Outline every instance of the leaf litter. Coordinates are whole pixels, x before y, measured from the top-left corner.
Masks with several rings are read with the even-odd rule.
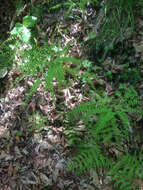
[[[71,172],[66,169],[67,163],[72,159],[72,155],[68,146],[67,140],[64,134],[64,120],[66,119],[64,114],[67,110],[72,109],[81,102],[88,99],[86,95],[90,88],[89,84],[86,84],[86,90],[83,92],[82,85],[73,79],[73,85],[69,88],[63,89],[61,95],[57,90],[56,104],[53,104],[51,94],[44,91],[45,82],[41,75],[42,83],[35,94],[30,98],[28,105],[24,109],[23,104],[30,85],[31,87],[33,85],[33,81],[28,78],[30,77],[25,77],[22,83],[18,83],[12,89],[6,89],[5,97],[0,99],[0,190],[25,190],[29,189],[38,190],[51,189],[56,190],[62,190],[66,189],[79,190],[85,189],[87,190],[104,189],[113,190],[108,179],[102,182],[98,174],[98,172],[91,170],[89,174],[85,174],[81,176],[76,176]],[[60,29],[64,31],[67,27],[68,32],[59,32],[61,39],[62,46],[67,45],[70,41],[72,44],[68,54],[79,58],[84,57],[84,46],[81,39],[88,41],[86,29],[90,31],[93,25],[90,21],[90,17],[93,13],[87,15],[87,24],[84,24],[82,18],[73,21],[69,19],[65,21],[61,19],[63,23],[59,23]],[[125,37],[131,41],[135,50],[135,57],[143,59],[142,50],[142,34],[140,34],[140,27],[142,27],[142,23],[140,19],[132,39],[130,33]],[[56,37],[56,32],[53,27],[56,22],[59,22],[56,17],[52,24],[46,18],[42,27],[39,27],[39,41],[40,39],[41,28],[44,29],[47,24],[48,26],[46,36],[50,44]],[[122,72],[123,67],[118,64],[110,64],[116,61],[113,57],[107,56],[103,64],[103,66],[106,71],[110,70],[114,73]],[[114,93],[116,86],[106,79],[101,71],[99,73],[102,77],[98,82],[97,80],[98,85],[103,87],[108,96]],[[9,83],[13,81],[17,72],[15,71],[8,73]],[[84,131],[84,127],[80,121],[79,124],[79,130]],[[99,27],[100,23],[100,16],[99,14],[98,24],[94,26],[94,30]],[[79,9],[74,9],[72,13],[77,13],[81,16]],[[40,122],[41,117],[43,121],[41,126]],[[140,90],[142,87],[140,83]]]

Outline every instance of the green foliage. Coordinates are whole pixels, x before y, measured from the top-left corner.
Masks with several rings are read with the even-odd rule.
[[[76,145],[79,153],[74,157],[72,162],[69,164],[68,168],[78,174],[84,171],[86,171],[93,167],[96,168],[108,168],[109,174],[114,177],[111,179],[119,186],[121,190],[126,189],[132,189],[133,176],[141,178],[135,171],[139,171],[143,167],[139,163],[138,158],[141,162],[142,154],[135,154],[133,155],[127,151],[127,145],[131,140],[133,128],[132,124],[132,120],[129,114],[137,113],[143,115],[143,111],[138,107],[141,103],[137,93],[131,85],[125,92],[120,91],[116,94],[117,98],[109,97],[105,96],[101,97],[97,95],[96,96],[92,96],[93,100],[84,102],[72,110],[67,113],[67,117],[69,122],[70,128],[68,131],[68,135],[70,146]],[[84,132],[74,133],[74,131],[78,131],[78,121],[82,121],[85,126],[86,130]],[[119,153],[116,155],[116,159],[112,158],[110,154],[109,147],[114,147],[114,150],[118,150]],[[127,178],[123,178],[124,175]]]
[[[134,188],[133,181],[134,178],[143,178],[142,170],[142,153],[135,152],[131,153],[133,151],[128,149],[127,144],[131,142],[133,133],[133,124],[131,116],[133,114],[139,114],[143,115],[143,111],[141,110],[139,105],[141,104],[137,93],[131,85],[129,88],[122,88],[116,93],[114,97],[100,96],[94,92],[90,97],[91,101],[85,101],[66,114],[68,125],[67,129],[65,133],[68,137],[70,146],[76,146],[79,154],[74,157],[72,162],[68,164],[68,168],[78,174],[87,171],[91,168],[99,168],[108,169],[107,175],[112,176],[112,180],[121,190]],[[88,83],[95,91],[94,82],[99,79],[95,71],[100,68],[92,66],[92,62],[87,60],[83,61],[67,56],[69,47],[62,48],[58,45],[47,45],[46,42],[43,46],[39,46],[31,42],[32,35],[31,30],[36,23],[38,18],[33,16],[25,16],[23,19],[23,24],[19,23],[18,22],[10,33],[14,43],[10,46],[15,54],[21,57],[21,62],[17,63],[19,70],[23,72],[23,75],[16,81],[18,82],[26,76],[32,77],[37,76],[45,77],[46,84],[45,89],[54,94],[54,87],[53,82],[57,83],[57,88],[66,87],[69,85],[66,80],[66,73],[67,73],[78,80],[82,79],[82,83]],[[100,45],[105,39],[110,40],[116,36],[123,37],[124,30],[130,25],[133,29],[134,25],[133,12],[134,4],[133,0],[117,0],[119,1],[109,0],[105,5],[104,13],[106,19],[101,32],[97,39],[98,45]],[[48,11],[57,9],[63,6],[68,7],[67,14],[71,12],[73,8],[79,6],[84,13],[87,2],[94,3],[92,4],[99,2],[95,0],[83,0],[79,1],[73,0],[69,0],[61,4],[61,1],[52,1],[47,0],[47,2],[50,6]],[[46,119],[41,117],[38,113],[37,114],[32,115],[32,130],[38,126],[39,131],[46,121]],[[26,106],[43,80],[38,78],[29,91],[25,99],[24,106]],[[6,66],[6,61],[5,57],[8,51],[0,50],[0,55],[3,65]],[[113,50],[112,44],[106,44],[105,51]],[[83,123],[84,129],[80,131],[79,122]],[[110,154],[110,147],[113,147],[114,158]],[[78,72],[82,67],[84,71],[81,77]],[[40,15],[41,7],[37,8],[37,13],[34,15]],[[107,71],[106,75],[112,79],[112,73]],[[91,33],[90,39],[95,39],[95,35]],[[72,68],[68,65],[75,63],[75,68]],[[20,11],[23,5],[18,5]],[[130,71],[127,75],[131,75]],[[133,72],[136,73],[135,69]]]
[[[97,39],[98,43],[98,45],[103,43],[104,40],[108,41],[108,40],[112,41],[113,38],[117,38],[123,39],[124,37],[124,33],[127,28],[128,27],[132,27],[133,30],[134,28],[134,9],[136,4],[135,4],[133,0],[119,0],[115,1],[113,0],[109,0],[108,2],[107,0],[104,6],[104,10],[105,20],[102,27],[101,31]]]
[[[37,18],[33,16],[25,16],[23,19],[23,24],[19,23],[16,23],[16,24],[12,31],[10,33],[12,38],[13,37],[20,39],[23,42],[28,44],[30,41],[31,35],[31,31],[30,27],[31,28],[35,25]]]
[[[29,76],[31,78],[39,74],[45,78],[46,83],[45,90],[49,90],[54,96],[54,90],[53,81],[57,82],[57,85],[60,90],[61,86],[66,86],[68,85],[65,78],[66,72],[70,73],[73,77],[76,77],[81,64],[83,62],[75,58],[69,57],[67,55],[68,49],[69,47],[67,46],[63,48],[62,48],[58,45],[47,45],[45,42],[43,46],[38,46],[35,44],[24,44],[24,43],[17,40],[15,44],[16,45],[10,45],[13,46],[11,47],[16,49],[16,54],[21,57],[21,61],[17,62],[18,70],[23,72],[23,75],[16,79],[16,83],[23,79],[25,76]],[[26,104],[27,104],[30,98],[36,90],[40,84],[42,82],[37,82],[40,80],[36,80],[38,81],[33,85],[35,86],[36,84],[36,88],[32,87],[32,88],[27,96],[26,100]],[[70,68],[64,66],[64,62],[71,64],[74,63],[77,65],[74,70]],[[20,43],[23,47],[24,48],[20,48]],[[34,88],[34,92],[33,93],[33,88]]]
[[[68,9],[66,13],[67,13],[68,16],[71,12],[73,8],[74,9],[75,7],[79,7],[82,11],[84,14],[87,3],[93,4],[97,4],[98,2],[98,0],[79,0],[81,1],[77,0],[67,0],[69,1],[61,2],[63,3],[56,1],[56,2],[52,7],[51,4],[48,0],[47,2],[49,2],[51,7],[50,10],[53,10],[58,9],[62,7],[66,8],[65,7]]]
[[[131,189],[137,189],[137,184],[133,183],[136,182],[133,180],[138,179],[143,179],[143,175],[142,168],[143,167],[142,158],[143,152],[140,152],[138,155],[137,153],[131,154],[127,152],[126,154],[119,157],[119,160],[117,164],[112,165],[112,167],[108,173],[108,175],[110,175],[112,176],[112,180],[116,186],[120,186],[120,190]]]
[[[92,62],[88,61],[89,60],[84,60],[82,63],[83,67],[88,69],[89,68],[92,66]]]
[[[34,26],[36,22],[37,18],[33,16],[28,16],[28,15],[24,17],[23,20],[23,25],[28,28],[30,28],[34,27]]]
[[[27,104],[31,98],[33,94],[37,91],[37,89],[41,83],[41,80],[38,78],[33,85],[26,97],[25,101],[25,105],[27,105]]]
[[[16,52],[12,50],[9,45],[9,40],[5,40],[4,42],[0,41],[0,79],[3,79],[5,76],[6,78],[6,76],[8,72],[12,67],[13,66],[12,64],[14,59],[15,53]]]
[[[26,43],[30,43],[29,42],[31,35],[31,33],[29,29],[21,24],[19,23],[17,23],[15,27],[11,32],[11,35],[15,37],[17,37],[21,40]]]
[[[84,15],[86,5],[88,4],[86,3],[97,4],[98,2],[98,0],[79,0],[81,1],[75,0],[69,0],[63,4],[65,5],[63,6],[67,6],[68,8],[67,14],[71,14],[69,13],[71,12],[73,8],[78,7],[82,10],[82,11]]]
[[[15,0],[14,0],[14,4],[16,9],[16,13],[18,17],[19,16],[24,7],[24,2],[23,1]]]
[[[94,142],[93,141],[93,145],[90,141],[90,144],[84,144],[80,147],[80,151],[79,155],[74,158],[74,162],[70,162],[68,166],[69,171],[70,170],[75,170],[73,171],[77,174],[80,174],[82,170],[82,172],[89,170],[89,168],[95,167],[96,168],[97,166],[101,168],[104,167],[108,168],[109,167],[111,162],[107,159],[106,158],[103,154],[100,146]]]
[[[14,57],[15,53],[16,52],[12,50],[9,46],[9,41],[7,40],[3,42],[1,40],[0,42],[0,69],[7,68],[7,69],[11,69],[12,68],[12,64]]]
[[[110,0],[106,1],[103,1],[102,5],[100,2],[100,7],[101,13],[100,11],[96,21],[97,26],[95,27],[96,29],[96,34],[90,37],[89,35],[89,37],[88,46],[87,43],[84,45],[87,45],[89,49],[89,55],[94,61],[95,59],[95,54],[100,54],[101,49],[103,54],[102,59],[104,60],[108,52],[114,48],[116,48],[113,46],[119,42],[124,42],[122,41],[128,37],[126,36],[131,36],[134,30],[134,19],[137,8],[138,5],[139,7],[140,1],[140,0],[136,1],[132,0]]]
[[[141,76],[139,71],[137,67],[133,67],[135,68],[131,68],[125,69],[126,70],[122,73],[124,74],[118,75],[118,80],[128,81],[132,84],[135,84],[141,80]]]

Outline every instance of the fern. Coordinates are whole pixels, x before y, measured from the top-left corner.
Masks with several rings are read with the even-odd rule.
[[[130,116],[131,113],[139,113],[143,115],[143,113],[139,106],[141,102],[140,101],[137,93],[132,86],[123,94],[122,92],[118,92],[117,99],[110,97],[105,96],[105,97],[96,96],[92,96],[93,100],[85,102],[81,104],[74,109],[68,112],[67,115],[68,120],[71,126],[71,130],[76,131],[76,125],[78,125],[78,121],[83,121],[86,128],[86,132],[82,132],[74,136],[74,132],[70,137],[72,147],[75,143],[79,153],[79,154],[74,157],[72,162],[69,164],[69,168],[78,174],[84,171],[86,171],[93,167],[96,168],[108,168],[110,176],[113,176],[112,180],[115,184],[119,186],[120,190],[127,189],[134,189],[135,184],[132,184],[133,180],[133,175],[140,178],[139,173],[135,173],[135,171],[139,171],[142,167],[139,163],[139,159],[141,163],[142,158],[141,154],[132,156],[130,153],[126,153],[128,143],[130,143],[133,131],[132,120]],[[114,147],[114,151],[116,148],[119,152],[119,154],[124,158],[119,157],[116,153],[116,160],[110,156],[110,147]],[[125,156],[122,155],[122,152],[124,152]],[[133,152],[129,148],[128,152],[129,151]],[[126,178],[123,177],[125,174]]]
[[[25,77],[23,76],[28,76],[32,78],[34,76],[40,75],[45,77],[46,84],[45,89],[45,90],[49,90],[54,96],[54,91],[53,80],[57,79],[56,80],[59,88],[63,85],[63,86],[67,86],[68,85],[65,78],[66,72],[71,72],[72,76],[76,77],[80,66],[81,65],[81,61],[75,58],[69,57],[67,57],[67,53],[69,48],[68,44],[65,48],[61,48],[60,46],[53,45],[49,45],[49,47],[46,43],[41,47],[34,44],[30,45],[27,45],[22,49],[19,48],[19,45],[14,47],[18,49],[15,56],[21,57],[20,61],[17,63],[18,67],[18,70],[22,71],[23,75],[16,79],[15,83],[19,82]],[[74,63],[78,66],[74,69],[69,68],[65,66],[64,66],[64,62]],[[30,97],[32,95],[27,95],[27,97],[29,96]],[[41,84],[39,83],[35,83],[39,85]],[[38,88],[38,87],[39,86],[35,87]],[[26,102],[28,101],[27,99]]]
[[[133,184],[134,181],[135,183],[135,179],[139,179],[139,178],[143,179],[143,174],[142,167],[143,169],[142,157],[143,153],[141,151],[138,156],[137,153],[135,153],[132,155],[127,152],[127,153],[120,158],[119,159],[118,163],[112,166],[112,167],[108,173],[108,175],[111,175],[112,177],[112,181],[114,181],[115,185],[119,186],[120,184],[120,190],[129,189],[137,189],[137,184]]]
[[[44,47],[40,47],[33,44],[32,45],[32,46],[26,49],[22,52],[19,53],[21,54],[23,63],[20,68],[23,72],[24,70],[25,75],[30,75],[32,76],[40,72],[43,72],[45,67],[47,67],[47,66],[49,62],[55,54],[55,53],[52,49],[52,47],[50,47],[45,44]]]
[[[91,144],[83,144],[82,146],[80,145],[81,150],[80,154],[73,159],[73,162],[70,162],[69,166],[68,164],[68,169],[71,170],[72,170],[77,174],[81,174],[79,173],[84,172],[88,170],[89,170],[89,168],[93,167],[97,168],[96,167],[102,168],[100,167],[109,167],[111,162],[109,162],[103,154],[101,149],[98,144],[93,144],[89,143]]]
[[[118,98],[122,104],[122,109],[124,109],[124,112],[133,113],[143,114],[142,108],[141,110],[139,107],[142,103],[138,96],[138,94],[133,87],[134,86],[130,86],[126,92],[124,96],[123,97],[123,92],[118,91],[116,94]]]
[[[64,69],[62,65],[61,64],[61,63],[55,61],[54,63],[51,63],[51,65],[48,70],[48,71],[47,75],[45,72],[46,86],[46,88],[53,92],[53,86],[52,81],[53,83],[53,78],[56,78],[58,81],[60,86],[61,84],[66,85]]]

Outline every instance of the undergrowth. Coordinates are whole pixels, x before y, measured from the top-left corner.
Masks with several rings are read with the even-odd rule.
[[[115,49],[115,45],[119,42],[123,43],[124,39],[129,38],[132,36],[135,28],[135,22],[134,18],[136,17],[136,13],[141,11],[137,8],[140,6],[140,10],[143,5],[140,0],[136,1],[132,0],[115,0],[117,1],[111,0],[107,0],[109,1],[104,1],[101,5],[101,23],[99,28],[91,38],[89,37],[88,43],[86,42],[87,47],[90,47],[89,50],[88,54],[91,59],[94,60],[96,59],[96,53],[99,54],[102,52],[102,61],[104,60],[107,55],[107,53],[111,50]]]
[[[70,143],[69,146],[75,146],[78,150],[78,155],[76,155],[71,163],[69,163],[68,168],[78,174],[83,172],[88,171],[92,168],[103,168],[109,171],[105,174],[112,176],[111,181],[114,181],[114,184],[118,186],[120,190],[130,189],[134,189],[136,185],[133,184],[134,180],[143,177],[142,166],[143,168],[142,159],[142,152],[138,149],[134,150],[134,137],[133,128],[131,114],[139,114],[143,115],[143,111],[138,107],[141,103],[137,93],[131,85],[126,92],[120,92],[116,93],[116,100],[114,96],[110,98],[106,96],[92,95],[92,100],[83,103],[67,113],[68,127],[66,133]],[[84,125],[86,130],[84,132],[80,131],[80,126],[77,122],[82,121],[83,125]],[[130,149],[128,146],[130,143]]]
[[[142,150],[134,149],[134,128],[132,114],[143,115],[143,112],[140,107],[141,101],[133,86],[127,87],[122,90],[118,90],[113,96],[109,97],[104,94],[100,96],[94,86],[94,80],[98,80],[98,75],[94,73],[100,68],[89,68],[92,66],[91,62],[77,59],[73,57],[67,57],[70,44],[63,48],[59,45],[55,44],[49,45],[45,43],[41,46],[39,46],[31,40],[32,30],[31,28],[36,24],[37,17],[27,16],[23,18],[23,24],[18,23],[11,32],[11,35],[8,48],[11,48],[12,53],[12,58],[7,60],[13,61],[16,63],[17,69],[23,73],[20,77],[16,79],[15,83],[17,83],[25,77],[30,77],[31,80],[35,77],[40,76],[41,78],[36,79],[35,82],[25,98],[25,106],[27,105],[35,92],[36,92],[42,81],[42,75],[46,80],[45,90],[52,94],[54,99],[55,92],[53,84],[53,80],[57,82],[59,90],[70,85],[66,79],[66,74],[70,75],[78,80],[82,79],[82,82],[88,83],[91,87],[92,91],[89,95],[89,101],[85,101],[66,113],[66,128],[65,133],[69,141],[69,146],[74,147],[78,150],[78,154],[74,157],[72,162],[69,163],[68,168],[77,174],[88,171],[92,168],[105,169],[107,176],[112,176],[111,180],[120,190],[137,189],[137,185],[134,183],[136,179],[143,178]],[[122,36],[128,26],[134,28],[134,22],[133,9],[135,5],[134,0],[118,1],[109,0],[105,6],[105,16],[106,20],[102,28],[101,36],[99,35],[98,42],[102,43],[105,38],[110,40],[110,39],[118,36]],[[87,1],[71,1],[63,2],[63,6],[69,6],[67,13],[69,14],[72,9],[76,6],[79,6],[83,11],[85,9]],[[38,122],[39,131],[44,122],[34,119],[38,116],[33,115],[34,125],[34,129]],[[54,1],[51,8],[55,9],[60,7],[61,5],[58,0],[56,5]],[[7,55],[4,50],[0,51],[0,56]],[[84,67],[84,72],[82,76],[79,73],[80,69]],[[73,62],[76,66],[73,68],[69,67]],[[97,3],[97,1],[89,1],[92,2]]]

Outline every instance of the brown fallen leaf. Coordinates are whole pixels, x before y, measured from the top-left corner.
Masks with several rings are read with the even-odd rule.
[[[43,183],[47,185],[52,185],[52,179],[49,178],[44,174],[40,172],[40,178]]]
[[[14,169],[12,165],[12,164],[11,162],[8,168],[8,175],[11,177],[13,175]]]
[[[15,140],[18,142],[20,142],[20,137],[19,136],[15,136]]]

